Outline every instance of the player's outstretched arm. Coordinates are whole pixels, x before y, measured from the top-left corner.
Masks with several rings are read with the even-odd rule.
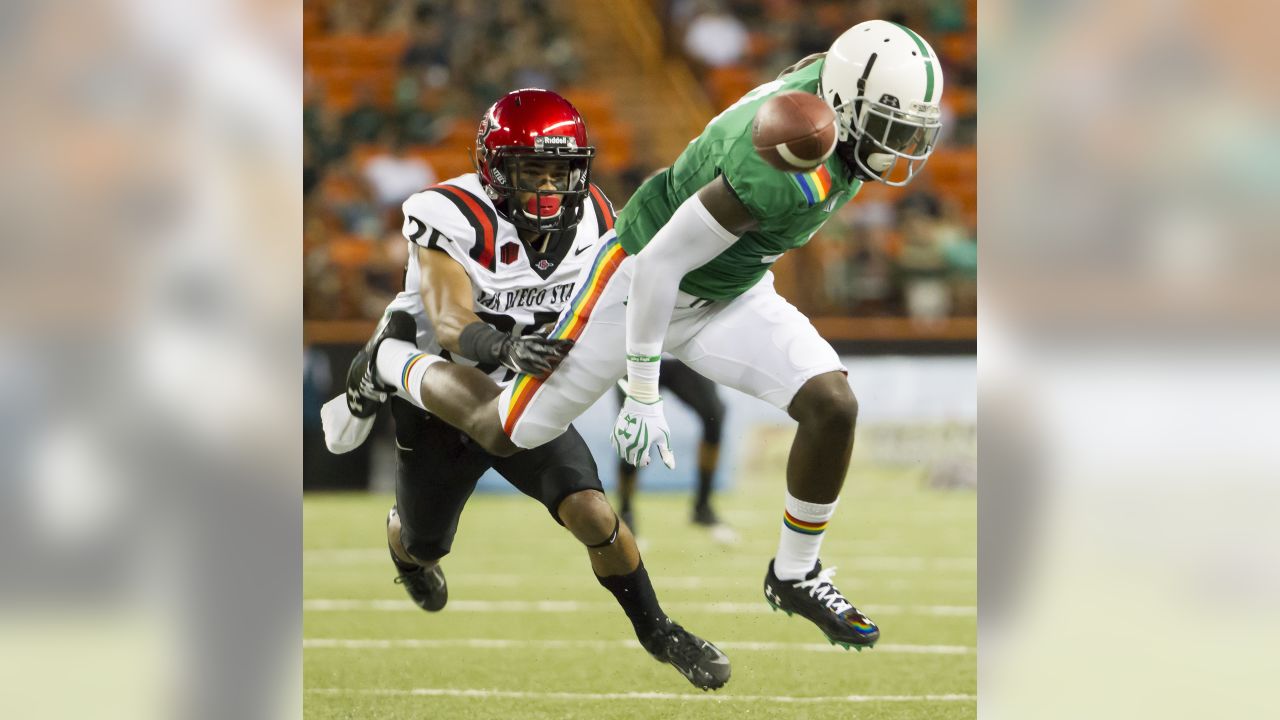
[[[683,203],[636,258],[626,315],[628,354],[652,357],[660,355],[681,279],[689,272],[710,261],[734,243],[740,235],[753,227],[757,222],[747,207],[739,200],[723,177],[718,177]],[[658,395],[655,369],[652,386],[646,382],[650,378],[629,373],[629,381],[635,393]]]
[[[536,337],[516,338],[485,323],[474,313],[472,283],[464,268],[450,256],[442,252],[418,247],[417,260],[422,280],[420,293],[426,313],[430,319],[442,347],[450,352],[482,363],[501,364],[515,371],[542,377],[549,373],[560,363],[571,344],[566,341],[557,341]]]
[[[648,463],[650,442],[657,443],[664,462],[670,467],[675,464],[667,442],[669,435],[658,393],[660,355],[681,280],[688,272],[710,261],[735,242],[740,234],[754,225],[755,219],[722,178],[718,178],[683,203],[643,250],[636,256],[627,307],[627,337],[628,395],[615,426],[613,441],[624,461],[641,468]]]
[[[474,322],[482,322],[472,309],[473,289],[470,278],[463,267],[447,254],[417,246],[416,253],[421,280],[420,293],[426,313],[435,329],[438,343],[451,353],[461,354],[459,339],[463,330]]]

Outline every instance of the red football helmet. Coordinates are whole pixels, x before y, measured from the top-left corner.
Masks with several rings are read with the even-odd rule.
[[[585,124],[579,113],[566,99],[551,91],[539,89],[523,89],[509,93],[492,105],[481,120],[477,134],[475,160],[477,172],[491,199],[508,220],[520,228],[541,233],[573,229],[582,218],[584,201],[589,191],[590,163],[596,152],[588,143]],[[516,207],[515,195],[518,191],[533,193],[524,206]]]

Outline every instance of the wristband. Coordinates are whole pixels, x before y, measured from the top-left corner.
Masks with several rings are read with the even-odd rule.
[[[511,336],[481,321],[476,321],[463,328],[458,338],[460,355],[480,363],[497,364],[501,362],[501,351],[505,343]]]
[[[628,383],[628,394],[637,401],[649,404],[656,402],[659,398],[659,376],[661,356],[644,356],[629,353],[627,357]]]

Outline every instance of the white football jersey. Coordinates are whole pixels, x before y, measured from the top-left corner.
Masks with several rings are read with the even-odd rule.
[[[474,172],[439,183],[411,196],[403,204],[404,234],[410,244],[404,289],[386,309],[411,312],[418,325],[417,345],[420,349],[463,365],[478,366],[473,360],[452,355],[441,347],[421,299],[416,251],[418,246],[445,252],[465,268],[473,288],[473,309],[479,318],[499,330],[518,336],[551,329],[573,297],[582,271],[595,259],[600,244],[614,235],[615,213],[605,194],[592,184],[583,205],[583,218],[572,232],[551,241],[545,254],[528,247],[518,237],[517,228],[498,213]],[[498,383],[509,382],[516,374],[501,365],[478,365]]]

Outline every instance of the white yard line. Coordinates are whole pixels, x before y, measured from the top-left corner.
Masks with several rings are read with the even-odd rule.
[[[447,606],[450,611],[474,613],[547,613],[614,612],[619,610],[616,603],[604,601],[577,601],[555,600],[526,601],[516,600],[490,601],[484,600],[452,600]],[[339,612],[362,611],[391,612],[419,612],[420,608],[408,600],[376,599],[309,599],[304,601],[304,610],[315,612]],[[916,615],[958,617],[976,617],[976,606],[956,605],[868,605],[861,609],[872,615]],[[664,607],[679,612],[702,612],[716,614],[767,614],[773,611],[765,602],[689,602],[673,601],[663,603]]]
[[[303,642],[304,649],[349,649],[372,650],[459,648],[480,649],[509,649],[518,648],[541,649],[585,649],[602,650],[622,648],[641,649],[636,640],[533,640],[468,638],[438,639],[306,638]],[[824,643],[763,642],[752,641],[724,641],[715,644],[723,650],[763,651],[848,652],[843,647]],[[956,645],[913,645],[882,643],[876,645],[872,652],[898,654],[950,655],[971,655],[976,653],[976,648]]]
[[[307,688],[308,693],[331,695],[352,694],[390,696],[415,696],[481,698],[498,698],[540,700],[598,701],[603,700],[646,700],[724,702],[771,702],[791,704],[906,702],[975,702],[977,696],[969,694],[889,695],[787,696],[638,692],[616,693],[584,693],[512,691],[484,689],[439,688],[385,689],[349,688]]]
[[[849,558],[839,562],[837,566],[852,570],[863,570],[976,571],[977,561],[975,557],[913,557],[865,556]],[[304,564],[344,564],[389,563],[386,548],[367,549],[357,548],[353,549],[313,549],[304,551]],[[539,577],[535,575],[527,576],[512,575],[508,577]]]
[[[895,578],[873,579],[841,576],[839,580],[840,585],[848,588],[867,587],[884,590],[893,589],[915,589],[924,584],[932,588],[975,588],[975,579],[956,576],[948,578],[929,577]],[[760,578],[755,574],[739,574],[730,576],[719,575],[681,576],[651,576],[653,582],[660,593],[665,590],[684,589],[692,590],[713,588],[759,586]],[[541,587],[553,586],[567,587],[563,580],[539,575],[534,576],[498,573],[455,573],[446,568],[446,574],[449,580],[460,585],[506,587],[534,586]],[[585,570],[580,580],[575,578],[575,585],[580,582],[594,588]]]

